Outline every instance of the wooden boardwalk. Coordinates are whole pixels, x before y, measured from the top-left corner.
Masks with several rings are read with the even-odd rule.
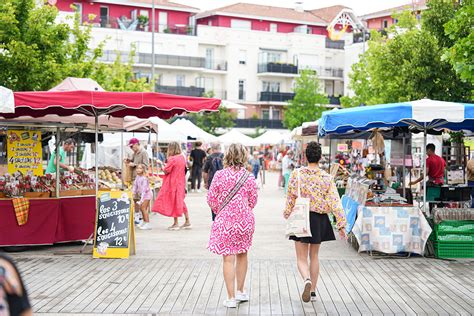
[[[321,275],[318,285],[318,301],[311,303],[303,303],[300,298],[301,282],[292,259],[272,260],[251,259],[246,286],[250,295],[250,301],[239,305],[238,310],[226,310],[222,305],[226,292],[221,271],[221,260],[132,258],[128,260],[94,260],[84,256],[40,256],[28,257],[17,254],[16,259],[25,279],[33,304],[34,312],[38,314],[147,314],[278,315],[313,315],[318,314],[341,315],[469,315],[474,313],[474,261],[443,261],[431,259],[387,259],[362,257],[358,260],[322,260]]]

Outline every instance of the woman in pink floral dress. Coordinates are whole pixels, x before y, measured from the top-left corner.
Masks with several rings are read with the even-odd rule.
[[[254,176],[247,171],[245,167],[248,155],[246,148],[239,144],[232,144],[228,149],[224,158],[224,169],[217,172],[214,177],[207,198],[209,206],[216,215],[212,228],[208,248],[211,252],[223,256],[224,279],[226,284],[228,299],[224,301],[224,307],[235,308],[238,302],[248,301],[248,296],[244,291],[244,286],[248,262],[247,253],[251,245],[255,226],[253,210],[257,202],[257,186]],[[237,295],[235,295],[235,286],[237,282]]]

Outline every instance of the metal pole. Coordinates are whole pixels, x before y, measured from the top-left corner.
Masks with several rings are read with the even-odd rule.
[[[406,193],[405,178],[406,166],[405,168],[406,146],[406,139],[404,134],[403,139],[403,152],[402,175],[402,179],[403,193],[403,197],[406,198]]]
[[[425,122],[424,131],[424,143],[422,151],[423,153],[422,159],[423,163],[423,211],[426,215],[426,206],[427,190],[426,183],[427,185],[426,176],[427,176],[426,171],[426,153],[427,137],[427,133],[426,124]]]
[[[59,198],[60,196],[60,157],[59,153],[60,141],[60,129],[61,128],[57,127],[56,132],[56,139],[55,143],[56,147],[55,151],[56,169],[56,198]]]
[[[99,181],[98,162],[98,125],[99,127],[98,119],[98,115],[96,112],[95,117],[95,192],[96,198],[98,195],[99,185]]]
[[[121,132],[120,149],[120,163],[123,167],[124,161],[124,137],[123,132]],[[121,176],[122,184],[124,184],[124,171],[126,170],[122,170]]]
[[[155,0],[152,0],[152,58],[151,75],[152,91],[154,92],[156,88],[155,87],[155,39],[155,29],[156,25],[155,20]]]

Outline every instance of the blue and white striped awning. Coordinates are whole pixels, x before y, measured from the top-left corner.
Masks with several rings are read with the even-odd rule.
[[[319,129],[320,135],[337,134],[347,133],[353,131],[360,131],[369,130],[375,128],[406,127],[415,127],[422,130],[441,129],[447,129],[455,131],[463,130],[474,131],[474,104],[448,102],[425,99],[421,100],[388,104],[351,108],[324,112],[320,120]]]

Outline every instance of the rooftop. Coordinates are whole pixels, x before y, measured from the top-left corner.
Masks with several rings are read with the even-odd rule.
[[[173,2],[168,0],[154,0],[156,8],[157,7],[175,9],[180,9],[185,11],[198,12],[199,10],[198,8]],[[151,7],[152,5],[153,0],[128,0],[126,4],[127,5],[131,6],[136,5],[146,5],[147,7]],[[102,2],[104,1],[98,0],[92,0],[91,2]],[[116,1],[117,4],[124,4],[123,1]],[[108,2],[114,2],[114,0],[108,0]]]
[[[383,10],[370,13],[360,16],[360,19],[364,20],[374,18],[380,17],[389,16],[394,13],[400,12],[406,10],[411,10],[415,11],[419,10],[423,10],[427,8],[426,4],[426,0],[416,0],[411,3],[399,6],[386,9]]]

